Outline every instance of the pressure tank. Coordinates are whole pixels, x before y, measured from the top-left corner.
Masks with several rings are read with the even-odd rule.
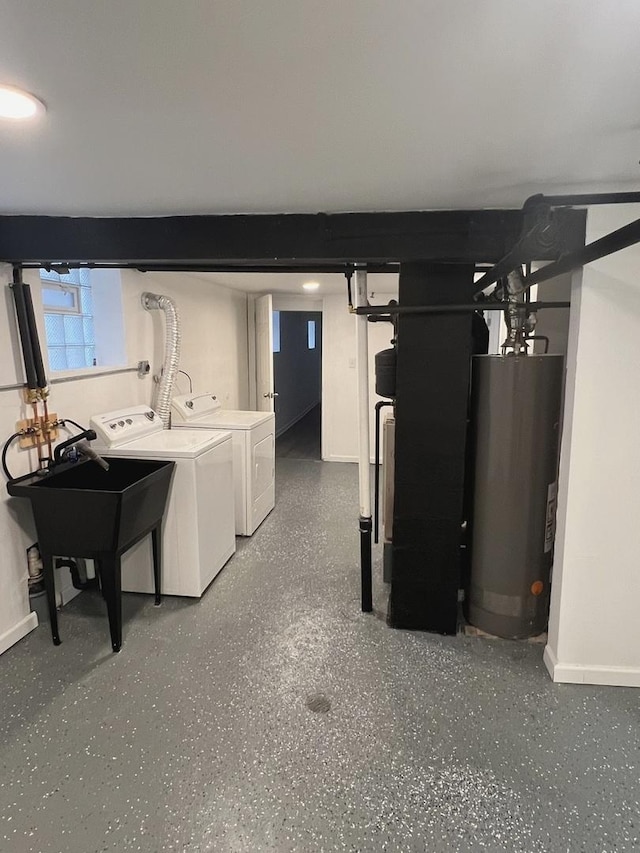
[[[375,389],[377,394],[382,397],[391,398],[395,398],[396,394],[396,371],[397,355],[395,346],[381,351],[375,355]]]
[[[550,577],[554,545],[559,438],[564,370],[564,358],[559,355],[478,355],[472,359],[472,430],[475,465],[470,586],[466,606],[467,621],[485,632],[505,638],[518,639],[534,636],[545,630],[548,617]]]

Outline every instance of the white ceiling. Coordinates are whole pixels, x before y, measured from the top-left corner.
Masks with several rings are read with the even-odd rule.
[[[236,290],[254,293],[281,293],[297,295],[311,300],[332,294],[344,294],[346,303],[347,288],[345,276],[340,274],[254,273],[186,273],[187,278],[195,277]],[[367,277],[367,288],[369,295],[375,299],[377,293],[388,297],[398,294],[398,273],[369,273]],[[302,284],[309,281],[317,282],[320,286],[316,291],[308,292],[302,288]],[[176,278],[173,273],[161,273],[153,272],[152,276],[161,280],[163,276],[170,277],[175,288]]]
[[[48,115],[36,126],[0,124],[0,213],[143,214],[374,210],[517,206],[532,192],[640,187],[640,3],[636,0],[221,0],[110,0],[101,3],[82,0],[0,0],[0,81],[31,89],[48,104]]]

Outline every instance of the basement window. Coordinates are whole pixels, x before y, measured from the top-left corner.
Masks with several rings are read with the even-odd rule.
[[[316,348],[316,320],[309,320],[307,324],[307,337],[308,349],[312,350]]]
[[[42,307],[44,320],[48,366],[51,373],[123,365],[126,361],[122,307],[120,275],[119,270],[99,270],[77,269],[64,274],[40,269]]]

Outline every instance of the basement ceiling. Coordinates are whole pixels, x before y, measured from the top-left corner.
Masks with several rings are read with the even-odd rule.
[[[316,273],[312,274],[299,273],[208,273],[186,274],[233,289],[259,294],[269,293],[294,295],[310,301],[319,299],[327,295],[342,294],[347,302],[347,287],[345,275],[339,274]],[[399,277],[397,273],[369,273],[367,277],[367,288],[370,298],[376,299],[379,294],[382,302],[386,302],[393,296],[397,296],[399,284]],[[306,282],[315,282],[319,285],[318,289],[310,292],[305,291],[302,286]],[[153,273],[154,277],[171,276],[171,273]],[[355,292],[355,281],[352,280],[352,292]]]
[[[34,126],[0,123],[0,213],[118,214],[359,211],[519,206],[530,193],[639,188],[640,152],[640,4],[635,0],[315,0],[215,0],[181,3],[170,0],[55,0],[0,0],[0,81],[30,89],[45,101],[49,112]]]

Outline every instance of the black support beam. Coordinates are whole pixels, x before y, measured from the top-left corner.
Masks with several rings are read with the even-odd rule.
[[[472,352],[472,314],[399,314],[398,332],[392,583],[388,621],[392,626],[451,634],[456,632],[460,575],[460,553],[463,506],[470,359]],[[424,306],[426,293],[431,304],[469,303],[474,290],[472,265],[441,265],[430,263],[402,264],[400,276],[400,303],[404,306]]]
[[[372,264],[416,260],[436,260],[442,262],[495,262],[513,246],[522,230],[522,212],[514,210],[387,212],[383,213],[170,216],[166,217],[96,217],[0,216],[0,261],[12,263],[87,262],[149,266],[157,269],[166,265],[200,268],[216,265],[221,268],[242,270],[246,266],[277,269],[284,266],[322,269],[324,265],[363,262]],[[580,227],[573,210],[561,211],[567,236],[563,250],[576,249],[580,244]],[[559,254],[542,248],[536,260],[554,260]]]

